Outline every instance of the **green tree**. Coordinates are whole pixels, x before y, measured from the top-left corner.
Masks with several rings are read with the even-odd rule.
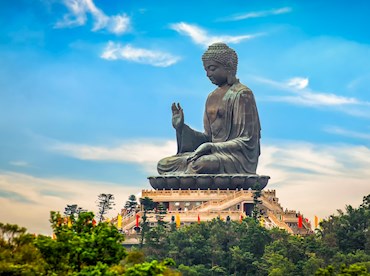
[[[291,275],[292,276],[299,275],[301,274],[296,274],[295,270],[296,268],[294,264],[286,257],[281,254],[269,251],[262,257],[264,264],[266,265],[264,267],[262,266],[267,273],[271,276],[287,276]]]
[[[150,226],[148,220],[148,213],[152,212],[154,210],[155,206],[155,204],[152,199],[148,197],[143,197],[145,198],[140,198],[140,203],[142,207],[143,213],[141,225],[141,231],[140,244],[140,248],[142,248],[144,243],[145,237],[145,235],[149,232],[150,228]]]
[[[124,275],[129,276],[154,276],[175,275],[180,275],[175,272],[171,271],[170,267],[172,267],[176,265],[174,261],[171,259],[165,259],[164,261],[160,262],[159,263],[156,259],[150,262],[145,262],[140,264],[136,264],[133,266],[127,269]]]
[[[111,210],[115,204],[114,201],[114,195],[112,194],[105,194],[103,193],[98,195],[98,200],[97,205],[99,209],[98,216],[98,221],[101,222],[103,221],[104,217],[105,214],[109,212],[109,210]]]
[[[252,188],[253,190],[253,206],[252,217],[256,220],[258,220],[258,218],[260,215],[260,204],[263,202],[260,200],[261,194],[261,190],[260,185],[257,181],[253,186]]]
[[[64,214],[67,216],[74,216],[80,214],[82,212],[86,212],[86,210],[81,207],[80,207],[76,204],[70,204],[72,205],[67,205],[65,208]]]
[[[0,223],[0,275],[41,275],[45,274],[45,262],[37,248],[34,245],[35,236],[28,233],[27,232],[26,228],[13,224],[6,224]]]
[[[109,266],[117,263],[127,254],[122,245],[123,235],[119,233],[116,227],[106,223],[100,223],[94,227],[93,220],[95,215],[91,212],[80,213],[76,220],[73,220],[70,226],[59,213],[51,212],[51,219],[50,219],[55,237],[55,239],[44,236],[37,236],[36,244],[47,264],[47,271],[66,275],[88,269],[89,266],[97,266],[99,262]]]
[[[322,229],[320,233],[325,244],[342,252],[347,253],[354,252],[357,250],[365,250],[370,254],[370,247],[369,249],[370,241],[369,227],[370,221],[370,195],[363,197],[363,202],[358,208],[354,208],[350,205],[346,206],[345,212],[339,210],[337,216],[333,215],[329,217],[329,219],[323,221],[320,225]]]
[[[169,245],[167,237],[169,230],[167,223],[163,221],[163,219],[167,212],[164,205],[160,202],[155,210],[156,221],[156,225],[154,227],[150,227],[148,231],[146,232],[145,237],[145,250],[146,254],[149,258],[156,259],[162,259],[166,258],[169,249],[168,247]]]
[[[183,270],[187,267],[193,268],[195,266],[202,270],[204,276],[205,270],[211,275],[226,273],[226,275],[256,275],[258,267],[255,263],[263,254],[265,246],[270,242],[270,237],[267,230],[259,225],[253,218],[247,218],[242,223],[215,219],[209,222],[203,222],[199,224],[194,224],[180,228],[175,231],[168,234],[169,244],[169,249],[168,254],[178,263],[184,265]],[[189,269],[188,273],[196,273],[193,269]]]
[[[124,208],[128,214],[134,213],[138,206],[138,203],[135,195],[130,195],[124,206]]]

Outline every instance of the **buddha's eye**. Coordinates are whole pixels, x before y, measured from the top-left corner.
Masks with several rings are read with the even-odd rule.
[[[217,68],[218,67],[212,65],[208,67],[208,70],[211,71],[215,71]]]

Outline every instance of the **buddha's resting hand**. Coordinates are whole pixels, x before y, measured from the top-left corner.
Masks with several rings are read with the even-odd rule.
[[[173,103],[171,108],[172,110],[172,124],[175,129],[178,130],[182,129],[182,128],[184,125],[184,115],[183,110],[178,102],[177,106],[176,103]]]
[[[208,154],[211,153],[213,148],[214,148],[214,144],[209,142],[208,142],[200,145],[188,158],[188,162],[192,162],[196,160],[200,157]]]

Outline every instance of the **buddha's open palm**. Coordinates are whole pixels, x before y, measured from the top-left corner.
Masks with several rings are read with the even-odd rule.
[[[172,110],[172,124],[175,129],[178,130],[182,128],[184,124],[184,115],[183,110],[178,102],[177,106],[176,103],[173,103],[171,108]]]
[[[196,161],[199,157],[206,155],[211,153],[213,148],[215,147],[214,144],[215,143],[207,142],[202,144],[186,159],[190,162]]]

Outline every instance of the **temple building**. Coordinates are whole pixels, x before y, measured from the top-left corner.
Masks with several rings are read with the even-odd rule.
[[[252,212],[254,207],[254,196],[255,191],[250,189],[246,190],[241,189],[229,190],[230,189],[223,190],[219,189],[215,190],[190,190],[175,190],[172,189],[168,190],[142,190],[142,198],[147,197],[151,198],[157,205],[161,203],[165,206],[166,212],[163,216],[163,221],[170,223],[178,223],[180,227],[188,224],[211,220],[217,218],[224,220],[238,221],[247,216],[252,216]],[[262,190],[259,199],[260,203],[258,205],[259,214],[258,215],[261,225],[269,229],[276,227],[283,229],[292,234],[308,235],[313,233],[311,223],[305,219],[303,215],[293,210],[284,209],[279,202],[275,190]],[[128,239],[135,237],[139,229],[135,228],[140,224],[143,214],[143,210],[139,210],[130,214],[122,214],[122,231],[127,234]],[[149,214],[148,220],[152,227],[157,221],[155,214]],[[135,243],[135,239],[130,241]]]

